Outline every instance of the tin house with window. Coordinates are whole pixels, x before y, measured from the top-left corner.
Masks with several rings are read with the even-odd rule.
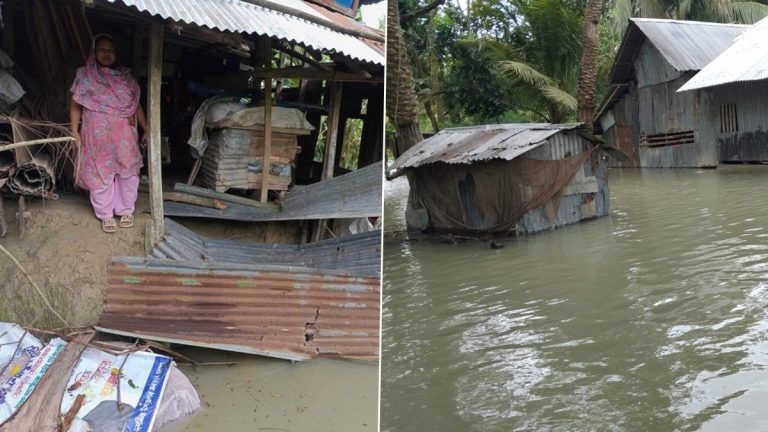
[[[596,125],[597,130],[601,130],[608,145],[622,150],[632,156],[632,160],[621,165],[652,168],[715,167],[723,163],[762,162],[768,160],[768,147],[759,138],[763,122],[768,122],[754,107],[756,101],[765,100],[767,87],[742,85],[732,88],[709,88],[698,91],[678,91],[698,73],[736,43],[750,26],[673,20],[632,18],[620,46],[610,76],[611,91],[598,111]]]

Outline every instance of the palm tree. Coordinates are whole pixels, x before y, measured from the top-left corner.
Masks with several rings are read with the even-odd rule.
[[[598,28],[600,19],[602,12],[602,0],[589,0],[584,15],[584,28],[582,38],[582,56],[577,96],[578,102],[578,108],[577,117],[579,121],[584,124],[585,128],[591,132],[593,129],[593,121],[595,106],[596,83],[598,62]]]
[[[394,124],[396,130],[395,141],[395,147],[396,156],[420,142],[423,138],[418,117],[418,102],[414,88],[412,72],[401,29],[399,9],[397,0],[388,0],[387,29],[386,107],[388,119]]]
[[[630,17],[663,18],[730,23],[753,24],[768,15],[768,5],[753,1],[742,0],[616,0],[611,12],[612,18],[611,22],[613,30],[622,34]]]

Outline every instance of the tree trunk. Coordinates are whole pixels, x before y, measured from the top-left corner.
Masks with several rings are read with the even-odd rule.
[[[602,10],[602,0],[589,0],[585,10],[583,35],[582,42],[583,49],[579,79],[577,100],[578,112],[578,119],[589,131],[593,131],[593,119],[595,108],[596,80],[597,74],[598,36],[598,28]]]
[[[394,0],[388,0],[387,35],[387,65],[386,78],[387,90],[386,94],[387,116],[396,128],[395,143],[400,154],[422,140],[422,136],[418,119],[418,102],[415,92],[411,68],[404,41],[399,17],[398,2]]]

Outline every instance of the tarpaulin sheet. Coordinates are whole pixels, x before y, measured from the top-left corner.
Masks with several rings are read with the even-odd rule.
[[[69,380],[61,405],[62,414],[67,412],[80,394],[85,394],[85,400],[76,417],[88,422],[95,432],[117,431],[138,432],[148,432],[152,430],[160,402],[167,383],[172,362],[171,358],[146,352],[138,352],[125,355],[115,356],[93,348],[87,348],[83,353]],[[117,410],[118,382],[120,387],[120,401],[123,406],[122,410]]]
[[[510,161],[498,160],[468,164],[455,164],[435,163],[421,167],[409,174],[411,188],[428,212],[431,227],[437,230],[458,231],[509,232],[514,230],[517,222],[524,214],[533,209],[544,206],[551,221],[556,216],[563,189],[569,184],[592,151],[588,151],[578,155],[558,160],[539,160],[519,158]]]
[[[48,369],[66,345],[66,341],[56,338],[44,347],[38,339],[27,333],[19,325],[8,323],[0,323],[0,367],[0,417],[0,424],[9,419],[30,396]]]

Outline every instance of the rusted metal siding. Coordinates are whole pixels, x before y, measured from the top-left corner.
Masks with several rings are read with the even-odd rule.
[[[297,267],[215,263],[135,258],[115,258],[109,266],[105,310],[96,328],[101,331],[134,337],[262,355],[291,360],[303,360],[319,356],[363,360],[376,360],[379,355],[380,284],[378,278],[352,276],[348,272]]]
[[[637,80],[637,84],[640,88],[656,84],[672,81],[680,77],[683,73],[675,69],[651,43],[647,42],[642,44],[635,63],[635,69]]]
[[[554,221],[550,221],[543,207],[536,208],[524,214],[517,225],[517,233],[522,234],[530,234],[571,224],[584,220],[604,216],[609,213],[610,201],[609,190],[606,177],[607,173],[607,164],[601,152],[595,152],[581,167],[569,185],[563,192]],[[592,144],[575,134],[558,134],[550,140],[551,144],[530,152],[524,156],[535,159],[544,160],[555,160],[580,154],[592,147]]]
[[[688,73],[675,80],[638,89],[639,122],[638,127],[641,139],[639,157],[641,167],[658,168],[687,167],[715,167],[718,163],[717,147],[715,137],[707,133],[701,133],[702,127],[709,127],[704,123],[706,116],[699,115],[709,110],[710,98],[707,94],[676,93],[677,89],[691,77],[692,73]],[[642,136],[676,133],[693,130],[695,142],[690,144],[673,145],[658,147],[642,146]]]
[[[723,162],[759,162],[768,161],[768,80],[756,82],[731,84],[689,92],[705,95],[711,95],[712,101],[710,108],[706,115],[706,122],[709,127],[709,133],[716,137],[719,148],[719,159]],[[721,108],[725,105],[731,105],[735,110],[735,116],[731,120],[731,131],[723,130],[720,123],[723,122]]]

